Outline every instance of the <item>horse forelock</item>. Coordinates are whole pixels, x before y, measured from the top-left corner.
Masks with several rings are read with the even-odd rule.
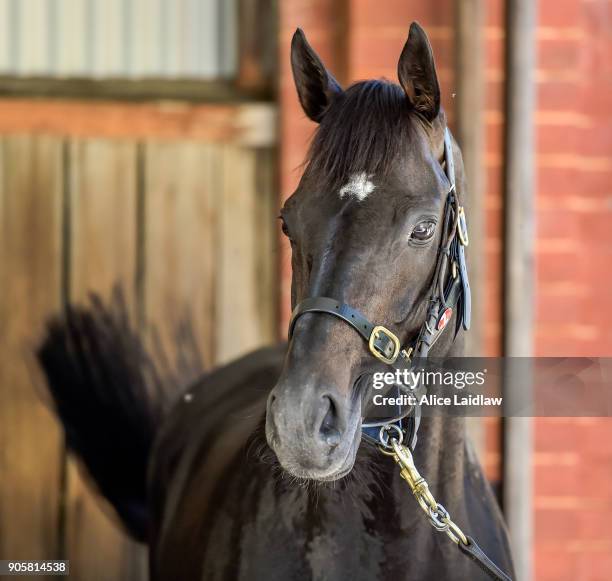
[[[369,80],[355,83],[334,100],[325,114],[314,136],[307,158],[306,174],[313,177],[319,182],[340,193],[359,176],[377,176],[382,177],[390,172],[393,164],[405,152],[413,133],[416,116],[402,88],[398,85],[386,80]]]

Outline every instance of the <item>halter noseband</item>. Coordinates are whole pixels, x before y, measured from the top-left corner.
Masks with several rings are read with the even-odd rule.
[[[362,313],[348,305],[327,297],[309,297],[300,302],[293,311],[289,327],[289,338],[292,336],[297,320],[306,313],[325,313],[339,318],[351,326],[367,342],[370,353],[384,363],[400,370],[411,369],[413,359],[426,357],[452,317],[453,313],[457,312],[456,333],[462,325],[465,330],[469,329],[471,308],[470,291],[465,256],[465,248],[469,243],[464,209],[460,202],[456,187],[451,136],[449,130],[445,128],[444,149],[445,172],[450,183],[450,188],[446,199],[442,225],[443,229],[426,318],[414,343],[403,347],[397,335],[384,326],[372,324]],[[381,444],[380,429],[393,424],[402,431],[405,440],[414,451],[421,414],[418,403],[405,410],[399,405],[395,416],[381,420],[365,420],[362,424],[363,436],[374,443]],[[423,386],[417,386],[414,391],[418,394],[423,391]],[[396,386],[399,395],[400,387]]]

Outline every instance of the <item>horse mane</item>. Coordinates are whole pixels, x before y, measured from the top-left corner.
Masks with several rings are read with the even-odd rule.
[[[365,172],[370,175],[388,173],[393,163],[405,149],[413,128],[413,110],[401,86],[383,79],[356,82],[334,99],[325,114],[315,134],[307,156],[305,174],[314,175],[323,180],[327,187],[338,188],[350,178],[351,174]]]

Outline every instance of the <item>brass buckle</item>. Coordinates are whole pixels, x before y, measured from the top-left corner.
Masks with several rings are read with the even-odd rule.
[[[458,214],[457,227],[457,231],[461,244],[466,248],[469,244],[469,238],[467,230],[467,226],[464,208],[463,206],[459,206]]]
[[[386,328],[379,325],[380,326],[375,326],[369,338],[369,348],[372,354],[380,360],[387,364],[393,364],[397,359],[401,348],[399,338]],[[383,353],[378,350],[374,344],[374,341],[379,338],[379,333],[382,333],[388,337],[394,343],[394,350],[391,357],[386,357]]]

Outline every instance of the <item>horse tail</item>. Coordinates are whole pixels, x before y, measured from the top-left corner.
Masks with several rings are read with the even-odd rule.
[[[116,291],[112,301],[106,304],[94,295],[86,307],[68,307],[62,315],[51,319],[36,355],[47,379],[48,388],[57,414],[64,427],[67,447],[76,454],[102,494],[110,501],[121,521],[134,538],[146,543],[148,526],[147,489],[147,467],[156,433],[167,406],[168,390],[156,365],[159,366],[147,352],[127,313],[127,309],[120,293]]]

